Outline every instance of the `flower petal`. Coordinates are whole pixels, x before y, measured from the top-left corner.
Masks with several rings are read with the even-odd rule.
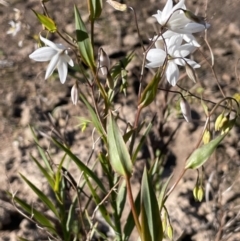
[[[169,16],[172,14],[173,2],[172,0],[167,0],[167,2],[164,8],[163,9],[161,19],[161,23],[160,23],[162,26],[167,23],[165,22],[168,21]]]
[[[150,49],[147,54],[146,59],[151,62],[146,65],[146,67],[151,68],[155,68],[161,66],[162,66],[162,65],[165,60],[166,56],[166,52],[164,50],[160,49]]]
[[[36,61],[41,62],[50,61],[55,54],[56,56],[56,50],[55,50],[50,47],[43,47],[41,48],[40,48],[36,50],[30,55],[29,54],[29,58],[30,58]]]
[[[183,38],[187,43],[192,45],[196,47],[200,47],[200,45],[197,41],[195,37],[191,34],[183,34]]]
[[[185,58],[185,59],[190,66],[194,68],[200,68],[201,66],[201,65],[194,61],[190,59]]]
[[[66,80],[68,70],[67,63],[68,62],[65,62],[64,58],[59,58],[58,66],[57,67],[60,80],[61,83],[64,84]]]
[[[173,57],[185,57],[193,52],[196,48],[196,47],[190,44],[185,44],[183,45],[179,47],[177,47],[179,48],[175,50],[173,55],[175,56]]]
[[[57,45],[51,41],[45,38],[40,35],[40,38],[43,43],[45,43],[45,45],[46,45],[57,51],[59,51],[59,49]]]
[[[50,76],[51,76],[53,72],[56,68],[58,64],[59,59],[59,57],[60,59],[59,54],[56,54],[51,60],[48,66],[46,71],[45,78],[46,79]]]
[[[202,24],[195,23],[191,22],[192,23],[189,23],[183,26],[179,27],[179,29],[173,30],[179,33],[193,33],[200,32],[204,30],[205,30],[205,26]]]
[[[174,62],[175,61],[169,61],[167,66],[166,73],[166,77],[168,82],[173,86],[175,86],[178,80],[179,76],[179,70],[177,66]]]
[[[60,57],[64,59],[62,60],[67,63],[72,67],[74,66],[74,62],[73,61],[69,56],[69,54],[68,56],[66,50],[65,53]]]

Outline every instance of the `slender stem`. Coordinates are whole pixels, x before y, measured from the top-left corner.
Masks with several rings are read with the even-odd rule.
[[[73,47],[76,48],[76,45],[75,45],[62,35],[60,31],[57,30],[58,35],[63,39],[64,39],[65,43],[66,42]]]
[[[166,194],[164,198],[163,203],[164,204],[169,196],[175,188],[184,175],[187,169],[183,169],[182,173],[180,175],[177,180],[169,190]]]
[[[134,13],[134,17],[137,30],[138,35],[140,42],[142,48],[145,53],[145,50],[142,39],[140,33],[139,29],[138,24],[136,13],[133,7],[129,7],[133,12]]]
[[[124,179],[126,180],[126,184],[127,190],[129,201],[131,208],[131,209],[135,223],[137,230],[142,241],[142,234],[141,227],[139,222],[137,213],[133,198],[132,193],[131,185],[130,183],[130,179],[131,178],[127,177]]]

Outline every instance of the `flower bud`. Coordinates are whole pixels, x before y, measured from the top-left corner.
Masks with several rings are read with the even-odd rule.
[[[79,93],[77,81],[73,86],[71,90],[71,98],[74,105],[77,105],[77,103],[79,99]]]
[[[197,195],[197,199],[200,203],[203,199],[204,195],[204,190],[202,186],[200,185],[198,189]]]
[[[102,48],[100,48],[99,55],[99,68],[100,68],[103,75],[104,76],[106,77],[108,74],[108,73],[110,66],[110,61],[108,56]]]
[[[224,117],[224,115],[222,112],[217,118],[215,122],[215,131],[219,131],[220,129],[219,125],[220,125],[221,122]]]
[[[127,5],[126,4],[122,4],[116,1],[111,0],[107,0],[107,4],[108,2],[115,10],[122,11],[126,11],[127,7]]]
[[[236,118],[235,118],[231,120],[228,120],[227,123],[226,121],[222,127],[222,131],[221,134],[224,134],[230,131],[235,124],[236,120]]]
[[[180,105],[181,111],[184,117],[187,122],[191,122],[192,120],[191,111],[190,106],[186,100],[186,99],[183,98],[180,102]]]
[[[215,123],[215,130],[218,131],[219,131],[223,129],[227,129],[225,128],[224,128],[227,124],[229,121],[229,115],[225,116],[222,112],[222,114],[220,114]]]
[[[196,202],[198,199],[198,193],[199,187],[197,183],[193,190],[193,195]]]
[[[205,26],[205,28],[207,28],[211,25],[208,24],[207,25],[203,17],[195,15],[195,14],[188,10],[185,10],[181,9],[183,10],[186,17],[194,22],[199,23],[197,24],[201,24]]]
[[[173,229],[171,225],[170,224],[167,228],[167,234],[169,239],[172,240],[173,238]]]
[[[185,69],[188,76],[195,84],[197,81],[196,75],[194,70],[192,66],[191,66],[187,63],[185,63]]]
[[[209,130],[205,130],[205,131],[202,138],[203,143],[206,144],[210,142],[211,138],[211,134]]]

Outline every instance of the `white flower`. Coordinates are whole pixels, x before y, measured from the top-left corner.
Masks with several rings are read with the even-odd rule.
[[[21,30],[21,22],[15,22],[12,20],[8,23],[12,26],[10,28],[7,32],[7,34],[11,34],[13,37],[17,35],[16,34]]]
[[[40,48],[35,51],[30,55],[29,54],[29,58],[33,59],[33,60],[41,62],[50,61],[46,71],[45,78],[46,79],[52,75],[53,71],[57,68],[60,80],[62,84],[65,83],[67,75],[68,69],[68,64],[73,67],[74,64],[72,59],[68,56],[67,48],[64,45],[60,44],[55,44],[49,40],[44,38],[40,36],[41,41],[45,43],[47,46]]]
[[[197,41],[196,39],[192,34],[188,33],[186,34],[180,34],[185,42],[187,42],[187,43],[192,45],[196,47],[200,47],[200,45]],[[163,36],[159,36],[157,40],[156,44],[162,44],[163,46],[164,42],[163,44],[163,39],[168,39],[172,37],[174,35],[179,35],[179,33],[174,32],[170,30],[168,30],[161,35]],[[157,37],[157,36],[155,36],[150,40],[155,41]],[[161,41],[162,41],[162,43],[158,42]]]
[[[161,48],[161,46],[156,45],[157,48],[153,49],[150,49],[147,54],[146,58],[149,62],[151,62],[146,65],[147,68],[156,68],[163,65],[167,58],[166,70],[165,72],[167,80],[172,86],[175,86],[178,80],[179,76],[179,72],[178,65],[183,66],[187,63],[189,65],[193,68],[198,68],[201,66],[194,61],[186,58],[185,57],[187,56],[191,53],[197,48],[190,44],[183,44],[182,46],[182,41],[183,39],[181,35],[174,35],[169,39],[165,39],[166,45],[166,51]]]
[[[177,33],[194,33],[202,31],[210,26],[209,24],[200,24],[193,21],[186,17],[184,13],[181,9],[186,9],[184,4],[184,0],[180,0],[174,7],[173,5],[173,1],[171,0],[167,0],[167,2],[163,10],[163,11],[158,10],[156,14],[152,16],[156,18],[160,25],[165,27],[168,29],[173,31]]]

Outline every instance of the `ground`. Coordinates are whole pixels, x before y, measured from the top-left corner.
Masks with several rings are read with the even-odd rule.
[[[32,53],[37,46],[34,37],[41,31],[41,27],[31,9],[41,12],[41,5],[39,1],[31,0],[0,1],[0,28],[1,32],[0,41],[0,74],[1,78],[0,87],[1,96],[0,105],[0,184],[0,240],[16,240],[16,236],[24,236],[33,240],[45,240],[45,234],[39,230],[15,210],[5,191],[13,192],[38,206],[36,198],[20,178],[19,173],[25,175],[43,190],[48,190],[29,154],[37,157],[37,150],[33,140],[29,125],[33,126],[38,131],[50,135],[52,130],[49,126],[49,119],[53,118],[54,123],[70,144],[73,152],[79,155],[82,159],[86,159],[90,150],[91,136],[90,132],[81,133],[76,116],[86,116],[86,111],[81,104],[74,106],[71,101],[70,90],[75,81],[69,76],[65,85],[61,85],[56,74],[48,80],[44,80],[45,71],[47,63],[38,63],[30,60],[28,55]],[[196,241],[209,240],[228,240],[235,241],[240,240],[239,223],[239,170],[240,160],[239,129],[237,125],[220,146],[217,152],[205,165],[205,185],[206,195],[204,201],[199,203],[194,200],[192,193],[196,180],[196,172],[190,171],[186,174],[170,197],[167,204],[175,233],[174,240],[192,240]],[[171,95],[171,101],[166,103],[166,93],[161,92],[154,103],[144,113],[144,117],[148,122],[157,113],[155,126],[147,141],[151,148],[143,151],[133,179],[133,185],[137,189],[144,160],[153,157],[156,150],[162,147],[164,158],[164,178],[168,177],[174,171],[174,175],[171,185],[176,180],[184,165],[184,161],[193,149],[196,144],[204,124],[205,116],[199,101],[190,100],[194,122],[188,124],[179,114],[176,105],[178,99],[175,95]],[[238,0],[216,0],[208,1],[185,0],[187,7],[201,15],[206,17],[211,26],[208,31],[208,41],[213,51],[215,63],[214,70],[224,92],[228,97],[240,91],[238,72],[238,61],[240,54],[240,21]],[[128,93],[129,99],[126,104],[122,99],[119,106],[121,115],[127,117],[129,122],[133,123],[137,100],[136,90],[142,58],[142,54],[132,12],[123,13],[114,11],[104,0],[104,6],[103,15],[96,25],[96,39],[97,47],[102,46],[109,55],[113,63],[131,51],[136,50],[134,62],[128,67],[129,83]],[[180,85],[200,97],[216,102],[222,97],[211,69],[203,57],[210,61],[210,55],[209,50],[203,40],[204,34],[200,33],[197,37],[202,46],[194,55],[197,60],[203,67],[197,71],[198,81],[195,85],[182,73]],[[136,10],[139,24],[140,33],[146,45],[157,29],[157,25],[151,16],[164,6],[165,0],[145,0],[141,1],[129,0],[127,4]],[[74,29],[73,8],[74,3],[81,9],[85,22],[88,18],[85,4],[72,0],[66,1],[52,0],[47,3],[50,13],[62,30],[72,33]],[[17,18],[14,8],[19,9],[21,14],[18,20],[22,23],[20,32],[15,36],[6,34],[10,26],[8,22]],[[47,138],[41,138],[41,145],[50,150],[53,146]],[[56,148],[52,154],[55,161],[61,158],[62,154]],[[173,108],[165,124],[161,121],[167,114],[169,104]],[[145,84],[151,79],[151,73],[147,72],[145,79]],[[83,83],[82,90],[87,87]],[[58,38],[52,37],[53,42]],[[207,105],[212,108],[211,104]]]

